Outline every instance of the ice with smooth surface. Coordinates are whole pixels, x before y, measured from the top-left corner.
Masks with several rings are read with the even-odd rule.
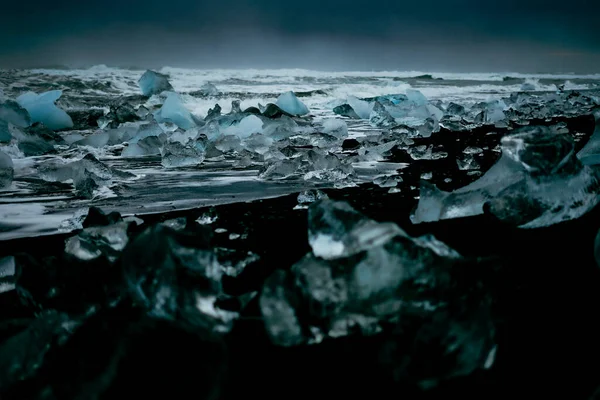
[[[250,115],[243,118],[239,123],[225,128],[221,128],[221,133],[225,135],[231,135],[236,136],[241,139],[247,138],[254,134],[263,132],[263,127],[264,123],[260,118],[255,115]]]
[[[276,105],[282,110],[292,115],[298,116],[302,116],[308,114],[310,112],[307,106],[297,98],[294,92],[290,91],[280,95],[277,100]]]
[[[396,125],[396,121],[395,120],[386,109],[380,102],[376,101],[370,114],[369,119],[371,125],[375,127],[387,128]]]
[[[147,70],[138,81],[141,90],[143,95],[148,96],[156,95],[166,91],[172,91],[173,88],[168,80],[168,76],[151,70]]]
[[[40,122],[50,129],[55,130],[59,130],[73,127],[73,122],[70,116],[63,110],[57,107],[55,103],[62,95],[62,90],[54,90],[38,94],[31,92],[27,92],[23,94],[16,99],[18,104],[27,110],[31,118],[31,123]]]
[[[354,96],[348,96],[347,101],[348,104],[360,119],[368,120],[374,107],[374,103],[359,99]]]
[[[0,150],[0,189],[8,186],[12,183],[14,176],[14,165],[12,160],[10,156]]]
[[[190,129],[195,128],[196,124],[190,112],[186,108],[182,102],[178,94],[173,92],[169,92],[165,101],[160,110],[156,111],[154,114],[156,121],[160,123],[164,123],[169,122],[174,124],[183,129]]]

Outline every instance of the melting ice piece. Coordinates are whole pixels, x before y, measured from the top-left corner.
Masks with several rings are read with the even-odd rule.
[[[331,118],[324,121],[323,126],[323,133],[333,136],[339,139],[342,139],[348,137],[348,128],[347,124],[343,121],[338,119]]]
[[[221,133],[225,135],[232,135],[236,136],[241,139],[247,138],[256,133],[263,133],[263,122],[260,118],[255,115],[250,115],[243,118],[238,124],[232,125],[226,128],[221,128]]]
[[[354,255],[370,247],[384,243],[392,237],[398,235],[404,235],[403,231],[396,225],[392,223],[378,223],[366,218],[345,202],[337,202],[325,199],[315,203],[309,209],[309,243],[315,256],[329,260]]]
[[[360,119],[368,120],[374,107],[374,103],[366,102],[368,101],[361,100],[353,96],[348,96],[347,100],[348,104]]]
[[[13,180],[14,176],[14,165],[12,160],[10,156],[0,150],[0,188],[4,188],[10,186]]]
[[[595,129],[592,135],[584,147],[580,151],[577,155],[584,165],[596,165],[600,164],[600,109],[595,111],[594,115],[596,124],[595,125]]]
[[[290,91],[280,95],[277,100],[276,105],[282,110],[291,115],[300,116],[308,114],[309,110],[305,104],[300,101],[292,91]]]
[[[160,110],[156,111],[154,115],[157,122],[162,123],[170,122],[183,129],[190,129],[195,128],[196,124],[190,112],[186,109],[177,93],[169,92],[165,101]]]
[[[18,103],[14,101],[8,100],[0,105],[0,120],[10,123],[18,127],[23,128],[28,128],[31,124],[31,118],[27,110]]]
[[[165,91],[172,91],[173,87],[168,80],[168,76],[151,70],[147,70],[138,81],[141,90],[143,95],[148,96],[156,95],[161,93]]]
[[[196,146],[184,145],[179,142],[167,142],[162,149],[162,162],[163,167],[168,168],[186,167],[200,165],[204,160],[206,153]]]
[[[260,179],[271,180],[278,180],[287,179],[295,176],[298,172],[299,165],[297,161],[291,160],[278,160],[274,159],[264,164],[258,176]]]
[[[38,94],[32,92],[28,92],[23,94],[16,99],[18,104],[27,110],[31,118],[31,122],[40,122],[50,129],[57,130],[73,127],[73,122],[70,116],[64,111],[56,106],[55,103],[62,95],[62,90],[56,90]]]
[[[125,148],[121,154],[122,157],[136,157],[152,155],[156,155],[160,154],[160,149],[163,145],[163,141],[156,136],[150,136],[143,139],[134,142],[130,142],[128,146]]]
[[[373,109],[370,114],[369,119],[371,125],[375,127],[391,127],[396,125],[396,121],[384,107],[380,102],[376,101],[374,104]]]
[[[502,156],[498,162],[478,180],[467,186],[452,192],[442,192],[432,185],[422,182],[420,200],[417,208],[411,218],[414,223],[434,221],[482,214],[484,207],[499,219],[523,228],[533,228],[547,226],[567,220],[578,218],[597,205],[600,200],[598,191],[599,179],[597,172],[590,168],[581,164],[574,154],[574,143],[571,135],[551,133],[546,127],[525,127],[502,139]]]
[[[137,304],[147,309],[149,313],[158,318],[175,319],[182,320],[194,326],[202,326],[220,332],[228,332],[238,314],[220,309],[214,302],[222,293],[221,279],[223,274],[223,269],[211,247],[207,236],[194,235],[183,231],[179,232],[159,224],[147,229],[139,235],[127,246],[122,255],[125,277],[129,290]]]
[[[487,304],[471,303],[460,292],[455,299],[466,309],[488,311],[482,315],[477,312],[469,315],[473,324],[484,321],[483,326],[472,334],[462,336],[459,340],[470,339],[473,341],[455,346],[458,331],[436,323],[441,318],[453,325],[464,318],[447,320],[448,288],[454,287],[456,281],[451,273],[462,261],[460,255],[433,237],[410,238],[396,224],[386,223],[380,224],[367,218],[354,210],[346,203],[339,204],[328,200],[320,200],[309,208],[309,227],[314,224],[310,214],[326,216],[326,230],[336,230],[342,243],[356,243],[357,235],[366,239],[359,242],[360,250],[332,260],[326,260],[309,254],[287,271],[277,271],[265,283],[259,302],[267,333],[274,344],[284,346],[317,343],[325,337],[333,338],[354,334],[370,335],[381,332],[383,322],[402,321],[404,312],[422,317],[417,323],[430,334],[434,333],[452,360],[449,374],[468,374],[475,368],[483,366],[492,348],[494,333]],[[445,293],[441,296],[427,295],[423,293]],[[482,341],[483,346],[468,346]],[[466,362],[472,368],[463,368]],[[427,341],[428,335],[420,338]],[[457,350],[459,357],[451,349]]]
[[[212,96],[218,95],[220,93],[216,86],[208,82],[203,85],[202,85],[200,89],[204,94]]]
[[[298,204],[294,209],[307,209],[309,205],[319,200],[326,199],[330,198],[326,194],[320,190],[314,190],[310,190],[304,191],[299,194],[297,198]]]
[[[129,241],[127,232],[129,223],[123,222],[119,222],[108,226],[90,227],[85,229],[79,234],[68,239],[65,245],[65,253],[70,255],[80,260],[85,261],[96,259],[103,255],[111,262],[116,260]]]
[[[409,101],[417,105],[425,105],[428,103],[428,99],[419,91],[414,89],[407,89],[406,91],[406,95]]]

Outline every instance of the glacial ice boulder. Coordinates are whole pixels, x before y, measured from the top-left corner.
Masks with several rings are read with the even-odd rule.
[[[31,118],[31,123],[40,122],[50,129],[55,130],[59,130],[73,127],[73,122],[70,116],[63,110],[57,107],[55,103],[62,95],[62,90],[55,90],[39,94],[32,92],[27,92],[23,94],[16,99],[18,104],[27,110]]]
[[[240,139],[244,139],[249,137],[253,134],[258,133],[262,133],[264,124],[262,120],[255,115],[250,115],[243,118],[239,123],[230,125],[231,126],[219,129],[223,135],[231,135],[239,137]]]
[[[165,101],[160,110],[156,111],[154,114],[156,121],[160,123],[164,123],[169,122],[174,124],[183,129],[191,129],[195,127],[196,123],[192,115],[185,107],[177,93],[169,92]]]
[[[423,341],[430,357],[435,354],[447,369],[434,375],[436,379],[467,375],[479,368],[484,368],[495,348],[493,323],[488,301],[468,301],[469,294],[461,292],[455,296],[449,295],[459,280],[453,276],[453,271],[459,270],[463,259],[459,254],[432,236],[412,238],[394,223],[378,223],[359,213],[346,203],[325,199],[314,202],[309,209],[309,233],[313,250],[288,270],[278,270],[266,280],[259,303],[267,333],[274,344],[287,347],[317,343],[351,335],[369,336],[382,332],[386,326],[401,326],[410,320],[419,327],[416,331],[401,333],[397,329],[392,340]],[[406,359],[400,355],[394,361],[399,368],[406,368]],[[426,372],[419,380],[432,379]],[[450,310],[461,310],[455,315]],[[322,238],[315,242],[314,236]]]
[[[172,91],[173,87],[168,80],[168,76],[151,70],[147,70],[138,81],[141,90],[143,95],[150,96],[161,93],[165,91]]]
[[[276,105],[284,111],[292,115],[296,116],[300,116],[308,114],[310,112],[307,106],[299,100],[293,92],[289,91],[280,95],[277,100]]]
[[[502,155],[499,161],[479,179],[471,184],[452,192],[443,192],[427,182],[422,182],[419,204],[411,217],[412,223],[431,222],[440,220],[464,217],[482,214],[486,210],[500,220],[522,228],[535,228],[548,226],[580,217],[597,205],[600,200],[599,194],[600,178],[595,170],[582,164],[574,154],[574,141],[570,135],[554,133],[547,128],[533,126],[521,128],[501,140],[502,148]]]
[[[14,175],[14,167],[13,162],[10,156],[0,150],[0,189],[9,186],[12,182]]]
[[[323,133],[333,136],[339,139],[343,139],[348,137],[348,128],[347,123],[343,121],[338,119],[331,118],[324,121],[323,124],[323,130],[322,128]]]

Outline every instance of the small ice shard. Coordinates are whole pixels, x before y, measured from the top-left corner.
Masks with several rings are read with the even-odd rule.
[[[204,161],[205,155],[204,151],[195,146],[184,145],[179,142],[167,142],[162,149],[162,159],[161,164],[166,168],[188,167],[200,165]]]
[[[218,215],[217,215],[210,213],[205,213],[199,217],[196,221],[198,224],[203,225],[209,225],[213,223],[218,219]]]
[[[151,70],[147,70],[138,81],[141,90],[143,95],[146,96],[158,95],[165,91],[172,91],[173,87],[168,80],[168,76]]]
[[[586,144],[579,152],[577,156],[581,161],[585,165],[596,165],[600,164],[600,110],[596,110],[594,114],[595,120],[595,129],[593,133]]]
[[[401,177],[397,175],[389,176],[391,175],[384,175],[386,176],[381,176],[374,179],[373,182],[376,185],[383,188],[392,188],[396,187],[398,183],[402,183],[403,181],[402,177]]]
[[[309,110],[305,104],[300,101],[292,91],[290,91],[280,95],[277,100],[276,105],[284,111],[292,115],[298,116],[302,116],[308,114]]]
[[[171,229],[159,224],[145,230],[129,243],[121,256],[126,283],[135,302],[146,310],[153,316],[158,318],[182,320],[193,326],[204,327],[219,332],[229,332],[238,314],[220,309],[215,302],[222,293],[222,283],[223,270],[210,244],[207,235],[201,236]]]
[[[177,93],[169,92],[165,101],[160,110],[156,111],[154,114],[156,121],[160,123],[164,123],[169,122],[174,124],[183,129],[190,129],[195,128],[196,124],[190,112],[186,109]]]
[[[13,180],[14,176],[14,165],[12,160],[10,156],[0,150],[0,189],[10,186]]]
[[[56,90],[38,94],[32,92],[28,92],[21,95],[16,99],[18,104],[27,110],[31,118],[31,123],[40,122],[50,129],[57,130],[73,127],[73,122],[70,116],[64,111],[56,106],[55,103],[62,95],[62,90]]]
[[[299,194],[297,198],[298,204],[294,209],[296,210],[303,209],[307,209],[309,205],[319,200],[326,199],[330,198],[326,194],[320,190],[314,189],[316,190],[310,190],[304,191]]]
[[[323,133],[333,136],[339,139],[342,139],[348,137],[348,128],[347,124],[343,121],[338,119],[331,118],[324,121],[323,124]]]
[[[162,226],[163,225],[177,231],[180,231],[185,229],[187,225],[187,218],[185,217],[182,217],[178,218],[172,219],[162,222]]]
[[[373,106],[372,110],[369,117],[370,124],[375,127],[391,127],[396,125],[396,121],[389,113],[380,102],[376,101]]]
[[[433,152],[433,145],[421,145],[419,146],[411,147],[408,149],[408,153],[413,160],[433,160],[445,158],[449,155],[445,152]]]
[[[411,217],[413,223],[426,222],[477,215],[484,212],[484,208],[499,219],[523,228],[533,228],[547,226],[560,222],[580,217],[596,205],[600,200],[597,188],[599,183],[598,175],[589,167],[583,166],[574,154],[574,143],[571,135],[551,133],[548,128],[532,126],[520,129],[502,139],[502,156],[498,162],[477,181],[453,192],[442,192],[432,185],[422,182],[419,205]]]
[[[156,155],[160,154],[160,148],[162,147],[163,143],[158,137],[154,136],[150,136],[140,140],[129,143],[129,145],[125,148],[121,154],[122,157],[139,157],[143,156]]]
[[[427,118],[422,125],[420,125],[417,129],[419,133],[419,135],[426,138],[431,137],[432,133],[435,132],[439,131],[439,124],[432,118]]]
[[[4,121],[12,124],[17,127],[22,128],[26,128],[30,126],[32,121],[28,111],[18,103],[12,100],[8,100],[0,105],[0,121]]]
[[[111,262],[115,261],[129,241],[127,232],[129,223],[123,222],[119,222],[112,225],[86,228],[79,234],[68,239],[65,245],[65,253],[73,257],[83,261],[88,261],[96,259],[101,256],[105,256]]]
[[[350,164],[344,164],[335,154],[323,153],[311,150],[307,154],[310,171],[304,175],[304,180],[311,181],[325,181],[332,182],[345,180],[354,174],[354,170]]]
[[[325,199],[313,204],[309,211],[309,243],[315,256],[329,260],[354,255],[370,247],[384,243],[392,237],[404,233],[397,225],[390,223],[384,223],[380,224],[365,217],[351,207],[348,203],[329,200]]]
[[[290,178],[297,175],[298,170],[299,166],[297,162],[292,160],[273,160],[273,161],[265,163],[261,169],[258,177],[265,180],[280,180]]]
[[[218,104],[217,103],[214,107],[208,110],[207,115],[205,118],[205,121],[209,121],[209,120],[217,118],[221,116],[222,107]]]
[[[203,85],[202,85],[200,89],[205,95],[214,96],[218,95],[220,93],[216,86],[211,83],[208,82]]]
[[[412,102],[417,105],[425,105],[428,103],[428,99],[419,91],[414,89],[407,89],[406,91],[406,95],[408,99],[408,101]]]

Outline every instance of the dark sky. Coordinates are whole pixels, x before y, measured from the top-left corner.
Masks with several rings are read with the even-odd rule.
[[[206,68],[305,68],[327,70],[412,70],[462,72],[488,71],[600,73],[600,0],[504,0],[500,1],[472,0],[373,0],[369,1],[335,0],[107,0],[40,0],[12,1],[2,6],[0,17],[0,67],[43,66],[55,65],[84,66],[99,64],[144,67],[176,66]]]

